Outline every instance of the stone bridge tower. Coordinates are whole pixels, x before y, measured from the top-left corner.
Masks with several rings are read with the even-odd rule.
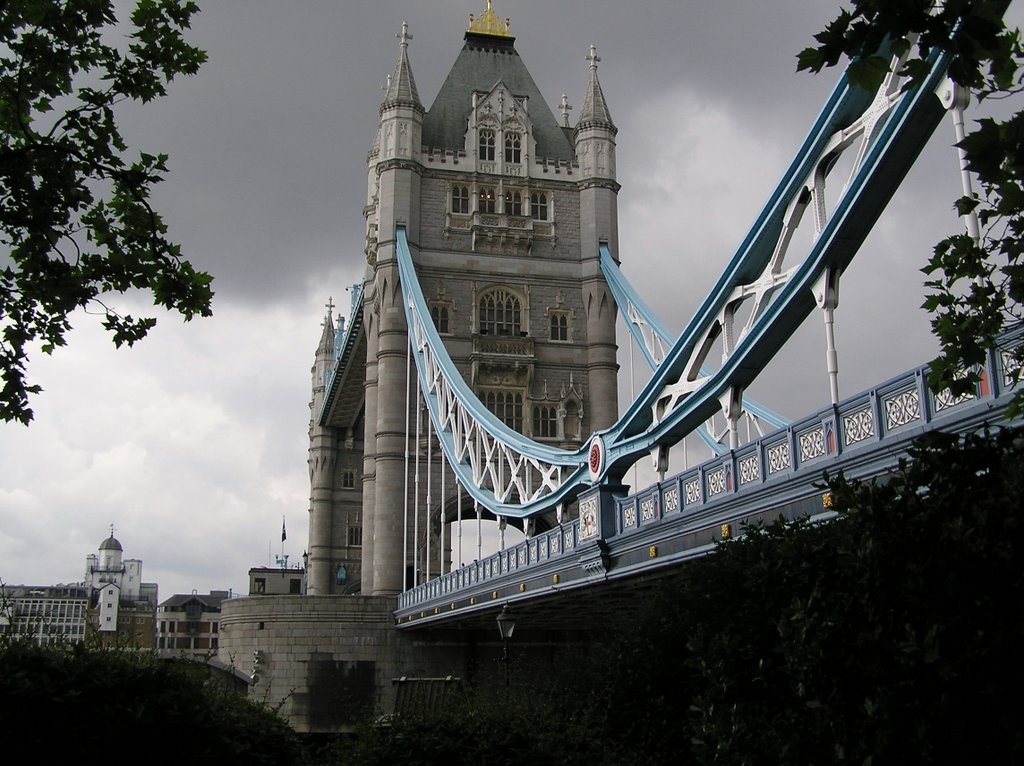
[[[326,319],[314,369],[309,461],[311,482],[308,592],[317,595],[358,591],[365,595],[393,595],[422,578],[418,570],[408,571],[406,544],[413,531],[404,511],[411,491],[407,455],[417,447],[408,425],[417,416],[407,403],[407,330],[395,251],[395,226],[404,226],[423,292],[450,355],[480,400],[510,427],[538,441],[573,450],[617,419],[616,308],[599,266],[599,243],[606,242],[615,258],[618,251],[614,125],[598,79],[596,49],[589,49],[589,75],[575,127],[569,124],[569,103],[564,95],[555,116],[517,52],[507,19],[499,19],[488,2],[486,11],[470,20],[461,51],[429,109],[422,105],[410,62],[408,25],[402,25],[397,66],[390,76],[368,160],[365,257],[367,265],[361,295],[348,327],[335,331],[332,316]],[[436,491],[430,507],[432,524],[438,524]],[[433,472],[440,471],[435,447]]]

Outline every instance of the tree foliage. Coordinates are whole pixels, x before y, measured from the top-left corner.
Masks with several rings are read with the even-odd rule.
[[[146,103],[166,93],[166,87],[176,76],[194,74],[207,56],[182,37],[198,7],[190,0],[137,0],[128,29],[118,23],[112,0],[0,0],[0,375],[0,419],[28,423],[32,416],[28,397],[41,389],[26,380],[28,354],[37,342],[45,354],[64,344],[72,312],[80,308],[100,311],[116,345],[135,343],[155,325],[155,318],[122,315],[103,301],[106,294],[142,290],[151,292],[155,304],[179,312],[186,319],[211,314],[211,277],[182,258],[179,246],[168,239],[166,225],[151,203],[151,189],[167,173],[166,154],[131,153],[115,121],[115,107],[127,101]]]
[[[1004,327],[1021,319],[1024,290],[1024,110],[1010,108],[1008,118],[984,117],[959,145],[966,152],[968,167],[976,176],[980,191],[955,201],[958,214],[976,213],[982,230],[978,240],[965,233],[941,240],[923,270],[930,277],[925,283],[929,292],[922,307],[933,313],[931,327],[940,344],[940,355],[931,364],[930,383],[936,390],[947,388],[958,394],[971,391],[980,379],[976,370]],[[895,41],[890,50],[907,56],[900,71],[914,85],[928,73],[928,57],[937,52],[949,54],[949,77],[983,101],[1015,101],[1022,88],[1022,51],[1019,30],[1007,28],[1002,18],[1009,0],[946,0],[940,4],[925,0],[852,0],[852,10],[845,10],[814,37],[819,45],[805,49],[798,55],[798,70],[818,71],[838,63],[844,54],[854,60],[847,73],[853,83],[873,92],[889,70],[892,59],[879,53],[886,41]],[[1024,392],[1015,398],[1009,414],[1019,413],[1024,405]],[[1017,381],[1024,348],[1016,349],[1017,369],[1011,371]]]
[[[1015,658],[1024,630],[1024,524],[1017,510],[1024,487],[1024,432],[1008,429],[963,438],[939,433],[923,438],[888,482],[856,484],[839,477],[829,483],[838,518],[816,525],[805,519],[749,528],[704,559],[687,564],[612,636],[589,673],[591,697],[606,702],[592,728],[610,735],[613,747],[635,746],[634,761],[716,764],[1016,763],[1024,756],[1024,731],[1015,706],[1003,702],[1016,697],[1024,676]]]
[[[39,647],[26,640],[0,641],[0,728],[5,734],[9,748],[57,763],[73,762],[108,753],[123,761],[129,754],[158,753],[156,761],[188,760],[197,763],[290,765],[303,762],[305,751],[298,736],[279,715],[220,685],[204,665],[181,660],[160,660],[144,652],[87,648],[82,645]]]

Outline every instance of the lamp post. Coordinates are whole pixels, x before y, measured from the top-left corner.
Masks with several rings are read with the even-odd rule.
[[[303,563],[303,594],[308,594],[308,562],[309,558],[308,551],[304,550],[302,555]]]
[[[504,667],[505,693],[507,701],[509,685],[509,646],[515,626],[515,620],[508,605],[505,604],[497,616],[496,620],[503,644],[503,654],[502,659]]]

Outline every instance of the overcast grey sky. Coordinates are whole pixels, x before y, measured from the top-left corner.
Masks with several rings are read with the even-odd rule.
[[[307,541],[308,480],[306,462],[310,369],[328,296],[348,313],[347,286],[361,279],[366,159],[377,121],[382,87],[398,56],[396,34],[406,19],[413,34],[409,54],[422,101],[428,107],[460,49],[468,14],[483,11],[485,0],[343,2],[323,0],[205,0],[191,36],[210,56],[197,77],[174,83],[167,99],[123,112],[123,128],[131,146],[170,153],[170,174],[155,199],[187,257],[215,275],[215,317],[186,324],[162,314],[155,330],[134,349],[115,351],[94,316],[77,315],[67,349],[31,360],[30,376],[46,390],[32,402],[37,416],[30,428],[0,424],[0,580],[36,584],[76,581],[112,522],[129,558],[142,558],[144,579],[160,583],[160,594],[247,587],[246,570],[280,551],[281,516],[287,519],[286,552],[297,562]],[[839,9],[829,0],[641,2],[630,5],[609,0],[495,0],[495,12],[511,18],[517,49],[552,108],[564,91],[578,107],[586,84],[588,47],[597,45],[602,85],[618,130],[620,253],[626,274],[671,329],[679,330],[727,262],[811,124],[839,73],[795,74],[795,56]],[[959,227],[950,206],[960,190],[950,124],[943,124],[844,278],[837,317],[841,394],[847,396],[926,360],[935,351],[922,311],[921,267],[935,241]],[[813,316],[753,388],[755,398],[794,419],[828,403],[820,320]],[[149,310],[143,299],[132,295],[113,303],[134,314]]]

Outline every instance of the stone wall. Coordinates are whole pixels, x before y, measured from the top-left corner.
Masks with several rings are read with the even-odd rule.
[[[399,679],[458,679],[461,685],[498,689],[503,682],[502,649],[496,625],[488,618],[475,628],[399,632],[394,626],[395,598],[352,596],[269,596],[232,599],[222,603],[219,659],[231,669],[256,675],[249,696],[279,711],[300,732],[347,732],[368,716],[394,713]],[[528,669],[541,677],[580,646],[580,638],[559,633],[533,636],[517,629],[514,667]]]

